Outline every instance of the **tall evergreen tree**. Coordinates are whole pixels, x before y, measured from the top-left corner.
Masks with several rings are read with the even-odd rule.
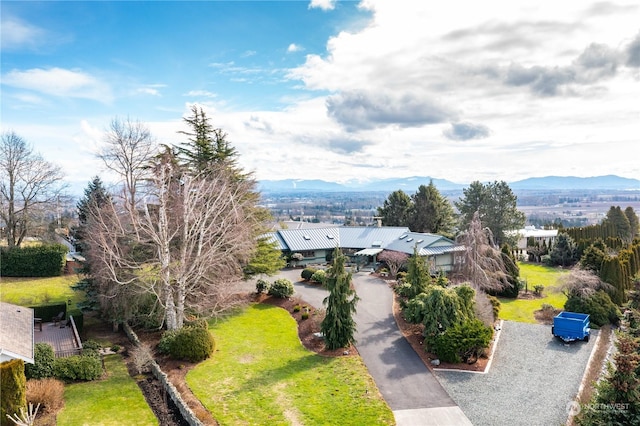
[[[607,214],[605,221],[611,224],[615,227],[616,232],[616,236],[622,239],[622,241],[627,242],[631,242],[631,235],[632,235],[630,222],[626,214],[621,210],[620,206],[611,206]]]
[[[551,262],[555,265],[563,266],[569,266],[574,264],[577,260],[577,248],[573,239],[565,233],[559,233],[554,247],[550,253]]]
[[[468,188],[463,189],[463,196],[459,201],[454,203],[460,212],[461,227],[465,229],[469,227],[475,213],[477,210],[483,228],[489,228],[492,232],[495,244],[500,247],[504,242],[515,246],[517,237],[507,232],[520,229],[524,226],[526,218],[524,214],[517,209],[517,198],[505,181],[483,184],[475,180]]]
[[[326,280],[326,284],[330,294],[322,301],[326,308],[326,314],[324,319],[321,324],[321,330],[324,336],[327,349],[332,350],[349,346],[354,342],[354,336],[356,329],[356,324],[353,317],[356,311],[356,305],[359,299],[354,289],[351,288],[351,273],[346,272],[344,266],[346,258],[338,247],[333,252],[333,265],[329,268]]]
[[[428,186],[420,185],[417,191],[412,197],[413,204],[410,213],[409,228],[415,232],[425,232],[443,235],[449,237],[453,235],[454,219],[454,212],[450,203],[437,189],[431,180]]]
[[[409,226],[409,219],[412,206],[412,200],[406,193],[401,190],[393,191],[384,202],[382,207],[378,207],[378,215],[382,217],[382,221],[385,226]]]
[[[640,221],[637,215],[632,206],[628,206],[624,211],[624,213],[628,220],[630,225],[631,240],[640,234]]]
[[[426,291],[428,285],[431,284],[431,277],[429,269],[423,257],[418,254],[417,246],[414,246],[414,254],[409,258],[407,268],[406,283],[410,285],[410,290],[407,294],[407,298],[411,299]]]
[[[195,173],[201,173],[205,172],[213,165],[223,165],[234,171],[234,175],[238,178],[244,177],[245,175],[237,164],[237,158],[238,154],[236,150],[228,141],[226,132],[219,128],[216,128],[211,124],[210,119],[202,108],[195,105],[191,109],[192,115],[183,119],[189,128],[188,132],[187,130],[178,132],[188,137],[188,142],[180,144],[180,146],[176,147],[179,157],[186,168]]]

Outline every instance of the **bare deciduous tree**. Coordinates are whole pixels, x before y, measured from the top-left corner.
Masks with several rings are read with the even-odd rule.
[[[408,262],[409,256],[405,253],[389,250],[384,250],[377,257],[379,261],[385,262],[389,269],[391,277],[395,278],[397,275],[399,270]]]
[[[586,297],[600,290],[609,291],[614,287],[603,281],[592,271],[585,269],[574,267],[569,274],[561,278],[561,289],[567,298],[576,297]]]
[[[139,200],[138,191],[147,174],[146,166],[155,153],[154,138],[145,124],[139,121],[133,121],[129,118],[125,119],[114,118],[105,136],[105,145],[99,155],[107,168],[117,174],[122,179],[123,189],[124,207],[130,212],[134,211]]]
[[[464,251],[459,252],[456,264],[456,274],[457,278],[463,281],[468,281],[477,289],[484,291],[498,291],[508,285],[507,276],[501,253],[493,244],[491,232],[488,228],[483,228],[477,211],[470,222],[469,229],[460,236],[458,240],[464,247]]]
[[[193,175],[182,172],[171,149],[167,148],[152,164],[146,190],[147,196],[144,204],[131,216],[126,212],[118,212],[118,204],[112,204],[93,213],[90,237],[91,257],[99,262],[98,274],[105,283],[110,283],[109,291],[102,292],[115,300],[121,291],[136,291],[151,295],[164,312],[164,317],[168,330],[182,327],[187,309],[198,310],[206,308],[219,310],[233,301],[228,288],[234,280],[241,277],[243,264],[247,262],[255,245],[254,232],[259,216],[252,197],[246,197],[247,193],[253,190],[254,181],[237,182],[228,168],[221,166],[214,170],[210,168],[205,173]],[[132,240],[129,236],[128,227],[135,227],[138,239]],[[128,223],[129,216],[134,222]]]
[[[29,232],[30,226],[36,215],[51,206],[57,200],[64,188],[62,181],[64,174],[60,168],[46,161],[28,145],[25,140],[13,132],[7,132],[2,135],[0,146],[0,217],[4,223],[8,247],[19,247]]]

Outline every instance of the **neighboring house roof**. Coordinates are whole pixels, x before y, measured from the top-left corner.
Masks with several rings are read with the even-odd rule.
[[[34,363],[34,314],[33,309],[3,302],[0,302],[0,361],[6,361],[12,359],[21,359],[28,363]]]
[[[372,249],[368,253],[379,252],[386,249],[412,254],[415,245],[420,255],[425,256],[438,255],[459,250],[460,246],[456,245],[454,241],[436,234],[411,232],[405,227],[351,227],[341,226],[310,229],[286,229],[266,234],[271,241],[276,241],[278,246],[281,250],[288,250],[292,252],[331,249],[337,247],[365,250]],[[363,254],[362,250],[357,254]]]
[[[515,231],[511,231],[510,234],[517,233],[522,238],[527,238],[531,237],[538,238],[546,238],[557,237],[558,233],[558,229],[539,229],[534,226],[526,226],[526,228]]]

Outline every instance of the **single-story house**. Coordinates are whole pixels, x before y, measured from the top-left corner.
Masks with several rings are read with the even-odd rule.
[[[543,244],[543,241],[548,246],[551,244],[555,243],[558,233],[558,229],[539,229],[534,226],[525,226],[525,228],[515,231],[510,231],[513,233],[517,233],[518,237],[517,248],[521,250],[526,250],[530,238],[532,238],[534,243]]]
[[[34,364],[34,313],[33,309],[3,302],[0,302],[0,363],[14,359],[21,359],[27,363]]]
[[[426,257],[433,272],[442,270],[446,272],[450,271],[454,264],[454,253],[462,248],[452,240],[436,234],[411,232],[407,227],[361,227],[340,226],[308,229],[283,229],[267,234],[271,240],[276,242],[277,247],[287,256],[298,252],[303,258],[296,263],[301,266],[312,264],[325,264],[336,246],[340,248],[344,254],[348,256],[353,263],[360,264],[376,263],[376,255],[385,250],[397,251],[412,255],[415,247],[420,255]]]

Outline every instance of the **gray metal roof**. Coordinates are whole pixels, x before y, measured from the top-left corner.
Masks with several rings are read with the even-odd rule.
[[[424,233],[407,232],[397,237],[391,244],[389,244],[384,249],[407,253],[412,256],[414,247],[416,247],[419,255],[432,255],[445,253],[445,250],[455,246],[455,242],[445,237],[436,234]]]

